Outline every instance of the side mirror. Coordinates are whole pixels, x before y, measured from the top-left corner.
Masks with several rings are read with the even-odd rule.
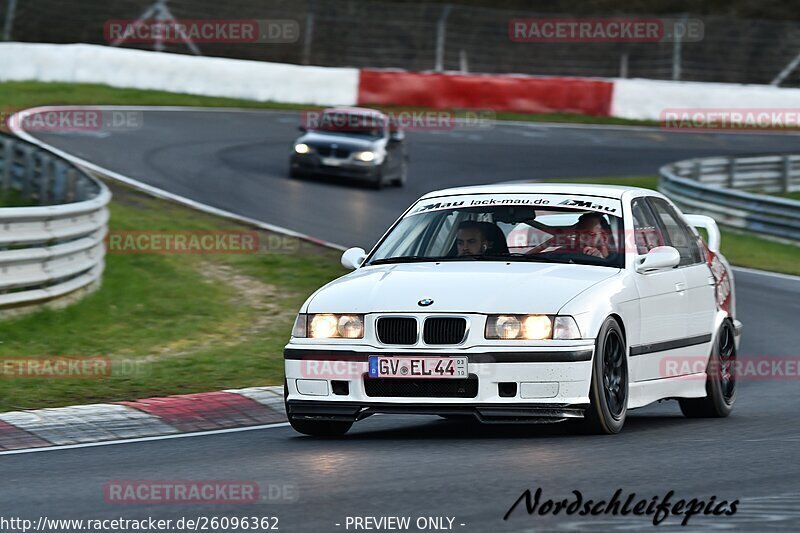
[[[659,270],[676,267],[680,262],[680,254],[676,248],[668,246],[660,246],[650,250],[647,254],[637,257],[636,269],[638,273],[646,274],[654,272]]]
[[[702,228],[706,230],[708,238],[708,248],[715,253],[719,253],[721,238],[719,229],[714,219],[703,215],[685,214],[684,216],[688,223],[696,227]]]
[[[307,133],[308,129],[306,126],[300,125],[299,127],[298,125],[298,130],[303,133]]]
[[[405,136],[403,131],[400,130],[390,131],[389,138],[390,142],[401,142],[404,140]]]
[[[341,258],[341,262],[342,266],[348,269],[354,270],[360,267],[366,257],[366,252],[361,248],[355,247],[349,249],[344,252]]]

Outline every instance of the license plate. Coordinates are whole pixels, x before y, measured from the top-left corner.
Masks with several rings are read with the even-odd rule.
[[[468,377],[468,357],[391,357],[369,356],[369,376],[373,378],[387,377],[396,378],[444,378],[463,379]]]
[[[321,158],[321,163],[326,166],[341,166],[341,165],[343,161],[339,159],[333,158]]]

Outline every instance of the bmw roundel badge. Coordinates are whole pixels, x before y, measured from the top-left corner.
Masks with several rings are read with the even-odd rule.
[[[426,298],[424,299],[419,300],[418,305],[421,306],[426,307],[432,305],[435,301],[429,298]]]

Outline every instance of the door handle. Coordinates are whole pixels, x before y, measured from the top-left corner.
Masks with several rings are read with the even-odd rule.
[[[686,290],[686,284],[682,282],[679,282],[675,284],[675,290],[678,292],[682,292]]]

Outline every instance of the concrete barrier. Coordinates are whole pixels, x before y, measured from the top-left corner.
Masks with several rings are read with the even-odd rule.
[[[613,96],[610,108],[611,116],[628,119],[659,120],[665,110],[672,109],[732,110],[749,108],[793,110],[800,109],[800,89],[781,88],[765,85],[749,85],[714,83],[684,82],[638,79],[616,79],[614,83]]]
[[[104,84],[117,87],[161,90],[181,93],[311,105],[398,105],[440,108],[467,108],[526,113],[563,112],[646,120],[659,120],[666,109],[717,109],[726,110],[748,108],[792,110],[800,108],[800,89],[755,85],[683,82],[639,79],[598,79],[445,73],[418,73],[398,71],[348,68],[332,68],[195,56],[81,44],[0,43],[0,81],[39,81]]]
[[[613,85],[610,81],[559,77],[503,76],[400,72],[371,70],[361,70],[358,99],[359,105],[396,105],[445,109],[487,109],[498,111],[525,113],[549,113],[560,112],[607,116],[610,110]]]
[[[30,81],[104,84],[115,87],[159,90],[188,94],[301,104],[324,105],[355,105],[358,88],[359,71],[355,69],[318,67],[207,57],[202,57],[82,44],[63,45],[26,43],[0,43],[0,81]]]

